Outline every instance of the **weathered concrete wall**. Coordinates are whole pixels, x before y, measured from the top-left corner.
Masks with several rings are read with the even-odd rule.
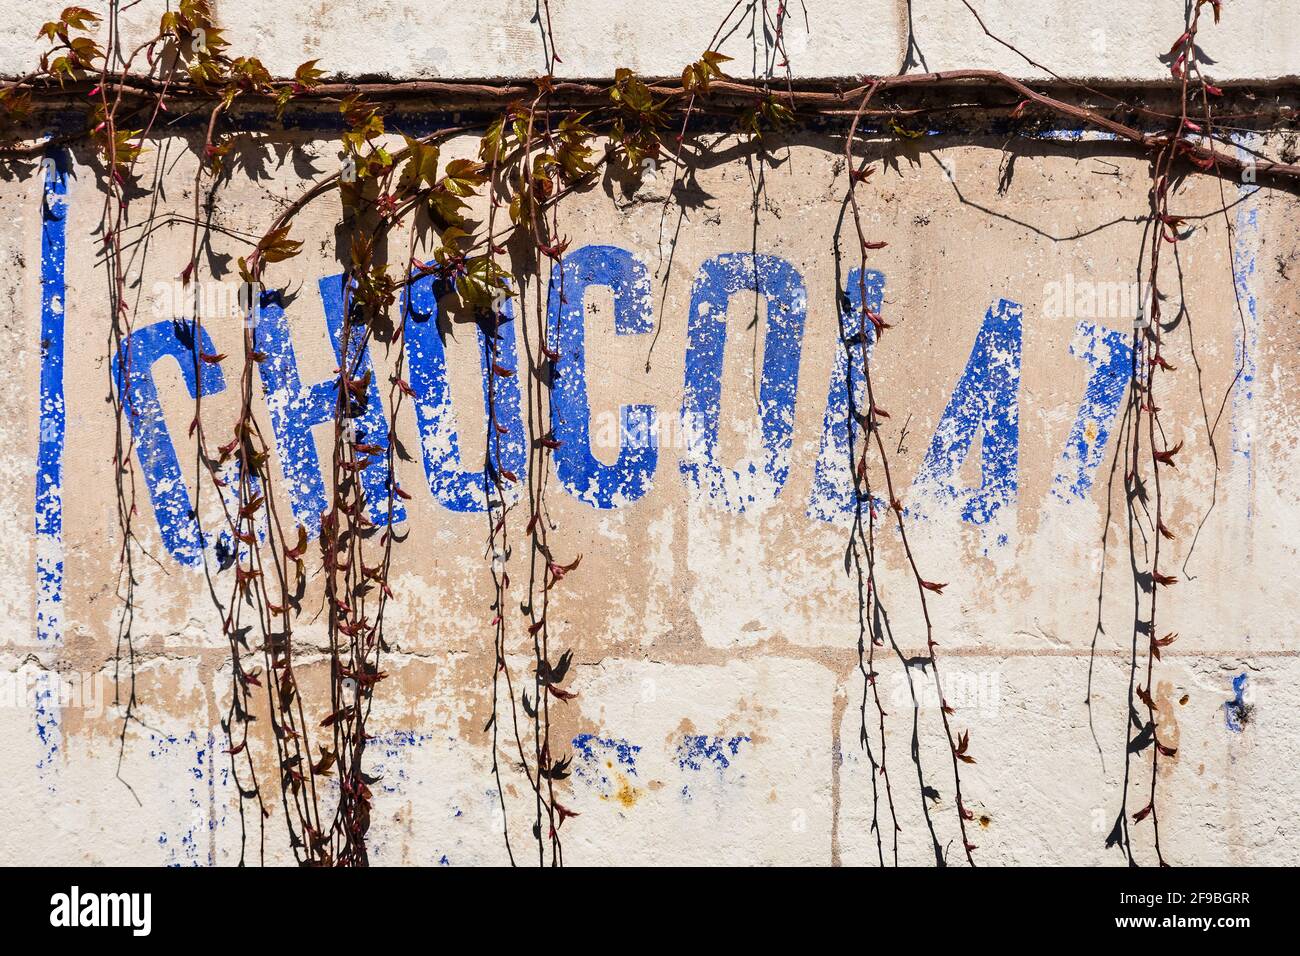
[[[289,75],[301,61],[318,56],[331,71],[342,75],[441,78],[518,77],[545,72],[547,58],[536,0],[495,0],[440,10],[415,2],[359,3],[354,0],[282,0],[273,4],[213,0],[216,18],[241,54],[258,56],[276,75]],[[983,33],[962,0],[811,0],[791,5],[782,32],[792,75],[798,78],[849,77],[898,71],[908,51],[909,22],[920,69],[990,68],[1041,80],[1046,74]],[[1183,29],[1184,4],[1104,0],[1068,5],[1040,0],[1003,0],[973,4],[990,31],[1063,77],[1143,81],[1164,80],[1169,72],[1159,58]],[[733,0],[660,0],[651,8],[633,0],[568,0],[548,5],[559,59],[554,74],[563,77],[608,77],[618,65],[649,75],[675,76],[701,54],[735,5]],[[1300,38],[1300,7],[1289,0],[1226,0],[1226,22],[1201,36],[1208,73],[1219,80],[1293,79],[1298,73],[1294,49]],[[715,48],[733,57],[734,73],[749,76],[781,63],[773,56],[777,3],[745,5],[728,20]],[[26,2],[6,12],[0,25],[0,73],[20,75],[31,68],[31,37],[58,9]],[[121,19],[126,38],[151,36],[165,5],[161,0],[144,0],[123,11]]]
[[[592,457],[548,495],[556,553],[584,558],[554,598],[553,640],[574,648],[577,700],[559,707],[556,737],[575,753],[564,849],[568,863],[874,863],[871,771],[859,743],[858,587],[846,572],[848,466],[840,449],[845,371],[835,303],[858,259],[833,254],[845,187],[841,137],[807,132],[761,159],[725,135],[679,207],[662,172],[636,187],[611,179],[563,204],[559,229],[597,278],[582,296],[585,337],[566,352],[587,374]],[[861,190],[868,229],[890,240],[870,261],[888,331],[872,355],[873,375],[916,556],[926,577],[948,585],[931,603],[948,697],[979,761],[962,772],[981,863],[1119,863],[1102,845],[1117,808],[1124,762],[1132,604],[1121,484],[1108,487],[1132,335],[1133,313],[1107,297],[1136,283],[1148,179],[1146,161],[1065,130],[1006,152],[1005,138],[938,133],[919,143],[875,140],[883,169]],[[180,134],[154,142],[141,178],[164,183],[151,230],[136,222],[142,381],[156,385],[162,425],[133,461],[137,527],[150,555],[136,564],[135,677],[143,724],[123,729],[112,695],[122,610],[105,312],[96,173],[78,153],[67,170],[39,167],[0,183],[3,344],[12,361],[0,382],[4,605],[0,763],[10,824],[0,831],[0,860],[77,863],[231,863],[241,829],[222,753],[229,655],[186,534],[181,481],[193,483],[192,402],[175,355],[169,295],[187,259],[195,142]],[[1183,449],[1164,504],[1181,574],[1162,605],[1163,627],[1181,634],[1155,669],[1161,739],[1178,753],[1161,763],[1161,829],[1167,858],[1180,863],[1295,863],[1300,856],[1296,819],[1297,663],[1297,311],[1294,195],[1228,181],[1226,219],[1217,180],[1191,179],[1176,203],[1195,231],[1178,247],[1188,315],[1169,337],[1163,420]],[[412,459],[399,464],[409,537],[395,552],[386,672],[370,723],[378,756],[373,852],[377,863],[502,863],[487,734],[493,661],[486,519],[452,494],[451,426],[464,462],[482,459],[484,413],[474,326],[446,323],[452,424],[422,427],[409,403],[396,427]],[[537,56],[522,4],[506,5],[487,55],[467,24],[426,32],[434,53],[404,42],[428,11],[413,4],[362,31],[340,6],[280,4],[257,12],[311,35],[259,21],[230,32],[261,39],[280,70],[315,54],[337,69],[370,73],[372,43],[411,56],[401,71],[421,75],[530,74]],[[338,163],[335,143],[310,131],[260,134],[239,148],[233,180],[219,195],[209,267],[227,270],[274,206]],[[574,75],[606,75],[611,61],[671,74],[706,45],[713,16],[687,4],[632,34],[626,4],[553,5],[561,54]],[[268,277],[288,290],[287,306],[264,332],[307,387],[334,369],[322,279],[338,275],[332,199],[308,208],[293,229],[305,252]],[[903,664],[889,652],[878,666],[904,862],[932,863],[909,747],[914,713]],[[892,5],[836,4],[836,24],[873,17],[866,50],[815,8],[800,75],[839,75],[897,59],[899,10]],[[941,843],[957,841],[949,761],[928,673],[916,667],[920,751]],[[881,533],[882,583],[904,658],[923,654],[925,633],[896,535]],[[1253,26],[1227,43],[1223,57],[1247,78],[1295,73],[1282,28]],[[916,12],[931,67],[995,56],[948,12]],[[619,472],[621,405],[654,408],[659,440],[641,472]],[[998,15],[1056,52],[1075,50],[1055,17],[1028,2],[1000,6]],[[236,368],[203,399],[205,427],[223,435],[234,421]],[[1176,34],[1170,11],[1126,15],[1125,45]],[[231,316],[206,320],[216,352],[238,353],[241,323]],[[1085,701],[1101,569],[1108,574],[1090,710]],[[311,481],[312,462],[281,453],[282,488]],[[1246,7],[1294,23],[1293,6],[1259,1]],[[302,618],[298,639],[320,650],[325,628]],[[281,505],[306,524],[314,504],[307,492]],[[270,820],[267,858],[284,859],[282,829]],[[1100,2],[1076,11],[1105,25],[1117,5]],[[690,423],[718,436],[705,452],[690,444]],[[537,309],[540,290],[528,286],[515,307]],[[394,356],[370,349],[382,381]],[[1086,59],[1065,59],[1069,73],[1092,75]],[[328,459],[326,428],[315,428],[316,454]],[[524,669],[523,618],[511,626]],[[1207,432],[1228,394],[1213,450]],[[580,421],[584,411],[566,391],[565,413]],[[263,413],[267,434],[289,434]]]

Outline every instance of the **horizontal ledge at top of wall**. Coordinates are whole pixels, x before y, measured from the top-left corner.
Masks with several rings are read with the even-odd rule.
[[[1202,168],[1233,176],[1247,168],[1269,181],[1300,183],[1300,165],[1293,163],[1292,136],[1279,157],[1238,158],[1231,149],[1236,142],[1216,133],[1215,146],[1181,136],[1179,87],[1172,84],[1086,86],[1072,83],[1028,84],[993,70],[961,70],[857,79],[853,86],[827,82],[792,84],[785,90],[762,91],[794,108],[797,129],[842,132],[850,117],[863,116],[859,134],[918,137],[935,134],[1020,136],[1034,138],[1110,139],[1145,151],[1174,145]],[[247,94],[225,112],[243,114],[245,127],[269,132],[325,130],[341,122],[335,103],[360,91],[425,131],[411,134],[462,132],[490,122],[505,107],[527,103],[538,92],[535,82],[415,81],[400,83],[340,83],[330,81],[304,92],[281,118],[270,113],[274,94]],[[125,91],[148,111],[160,87],[156,82],[134,77],[39,87],[37,114],[0,147],[0,157],[39,156],[50,142],[60,147],[85,137],[92,86]],[[1293,131],[1300,116],[1300,83],[1292,81],[1267,87],[1229,86],[1215,98],[1215,126],[1235,133]],[[707,116],[725,117],[756,105],[756,89],[738,82],[715,80],[706,107],[682,93],[679,81],[657,80],[654,89],[671,115],[692,117],[692,134],[725,129]],[[553,83],[549,105],[557,109],[610,106],[607,83]],[[203,109],[184,110],[160,132],[184,134],[209,120]],[[168,86],[169,96],[192,102],[217,102],[217,93]],[[0,77],[0,89],[14,86],[13,78]]]
[[[936,108],[955,105],[995,107],[1018,104],[1017,87],[1021,85],[1059,100],[1080,105],[1114,106],[1115,101],[1141,101],[1144,106],[1176,105],[1182,87],[1175,81],[1120,82],[1105,80],[1027,80],[992,70],[972,68],[882,76],[862,75],[761,85],[733,79],[714,80],[708,93],[693,100],[693,111],[700,114],[750,108],[762,94],[816,112],[854,112],[869,85],[880,83],[871,105],[882,112],[922,106]],[[411,103],[436,111],[490,109],[531,100],[538,92],[538,76],[459,79],[394,79],[371,75],[349,78],[331,76],[313,88],[296,93],[293,103],[336,102],[357,92],[374,101]],[[1215,101],[1216,113],[1233,103],[1256,103],[1258,109],[1271,104],[1284,113],[1300,104],[1300,74],[1267,81],[1228,81],[1218,84],[1227,97]],[[556,106],[586,107],[610,104],[609,91],[615,80],[607,77],[586,80],[552,79],[550,102]],[[39,103],[86,105],[87,94],[101,85],[97,77],[60,84],[42,79],[29,88]],[[683,99],[680,77],[641,77],[658,97]],[[121,87],[127,95],[153,96],[164,87],[158,82],[131,75]],[[206,92],[174,82],[168,89],[172,100],[216,100],[221,91]],[[271,103],[273,96],[245,93],[236,104]],[[0,74],[0,88],[13,88],[18,78]],[[115,91],[119,84],[111,77],[107,88]],[[290,83],[292,78],[277,78],[274,83]]]

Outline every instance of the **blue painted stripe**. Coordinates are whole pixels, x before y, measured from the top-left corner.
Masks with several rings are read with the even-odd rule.
[[[41,163],[45,173],[42,203],[40,377],[39,436],[35,498],[36,559],[36,636],[39,644],[54,648],[63,642],[63,620],[64,548],[62,534],[63,459],[66,429],[66,412],[64,394],[65,230],[68,155],[60,149]],[[35,709],[36,732],[42,748],[37,770],[50,770],[60,749],[58,695],[46,688],[37,695]]]
[[[1253,183],[1242,182],[1238,186],[1238,193],[1242,200],[1235,213],[1233,254],[1234,279],[1244,318],[1244,329],[1237,325],[1234,361],[1234,369],[1241,368],[1241,377],[1236,383],[1232,400],[1232,451],[1234,470],[1243,475],[1246,487],[1245,514],[1248,519],[1252,517],[1255,488],[1255,466],[1253,452],[1254,426],[1252,412],[1254,384],[1256,375],[1259,329],[1257,300],[1251,286],[1256,270],[1259,245],[1258,204],[1249,197],[1259,187]],[[1244,147],[1250,145],[1250,134],[1234,135],[1239,158],[1246,162],[1254,157]],[[1246,533],[1249,541],[1253,536],[1253,526],[1248,520]]]

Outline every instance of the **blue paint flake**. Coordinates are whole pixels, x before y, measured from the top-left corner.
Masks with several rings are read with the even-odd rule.
[[[589,762],[598,758],[597,752],[598,748],[602,754],[607,751],[612,751],[618,764],[625,766],[631,773],[636,774],[636,759],[642,748],[623,739],[602,738],[590,733],[577,735],[573,740],[573,746],[583,760]]]
[[[677,749],[676,757],[679,767],[686,770],[700,771],[707,765],[711,765],[720,771],[729,768],[732,760],[738,756],[741,744],[752,742],[750,736],[738,735],[728,738],[716,736],[687,734]],[[689,795],[684,788],[684,795]]]
[[[433,739],[434,734],[422,733],[411,730],[398,730],[374,736],[368,747],[368,753],[377,754],[371,773],[381,778],[377,788],[386,794],[401,794],[412,779],[407,767],[409,761],[408,754],[410,750],[420,748]]]
[[[1238,734],[1242,733],[1251,717],[1253,708],[1245,699],[1248,689],[1248,676],[1245,672],[1232,679],[1233,699],[1228,701],[1223,704],[1225,723],[1228,730]]]
[[[575,737],[572,742],[575,757],[574,776],[608,795],[617,789],[612,774],[616,771],[623,771],[632,776],[637,776],[636,762],[643,747],[619,738],[604,738],[585,732]]]
[[[229,777],[229,766],[216,767],[217,743],[215,733],[190,731],[182,736],[150,733],[148,754],[150,758],[171,760],[180,755],[192,753],[186,764],[186,776],[192,779],[184,798],[189,809],[188,824],[177,833],[161,832],[156,843],[164,852],[164,865],[171,867],[216,865],[215,844],[209,836],[226,822],[226,805],[224,800],[218,800],[217,787],[224,789]]]

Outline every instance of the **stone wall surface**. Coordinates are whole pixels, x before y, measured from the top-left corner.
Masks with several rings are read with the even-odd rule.
[[[909,27],[918,66],[924,70],[990,68],[1040,80],[1048,76],[1044,68],[1067,78],[1149,82],[1169,75],[1159,58],[1183,29],[1184,4],[1097,0],[1084,4],[1045,0],[1004,0],[971,4],[992,34],[1025,52],[1039,67],[986,35],[961,0],[810,0],[792,5],[784,20],[783,41],[792,74],[801,79],[896,73],[907,56]],[[260,58],[274,74],[289,75],[302,60],[318,56],[334,73],[357,76],[464,78],[531,76],[545,70],[541,4],[531,0],[490,0],[479,4],[359,3],[354,0],[287,0],[270,4],[216,0],[211,5],[234,46]],[[554,73],[564,77],[609,77],[618,65],[649,75],[676,76],[705,49],[727,19],[715,48],[733,57],[736,73],[747,74],[781,62],[764,42],[764,14],[772,41],[778,3],[740,4],[743,14],[730,16],[735,0],[664,0],[651,4],[619,0],[576,0],[548,5],[559,60]],[[1298,75],[1294,46],[1300,39],[1300,7],[1289,0],[1224,0],[1225,21],[1201,36],[1209,75],[1231,81],[1286,79]],[[20,75],[31,68],[31,37],[58,9],[28,1],[11,7],[0,24],[0,73]],[[125,37],[150,36],[165,2],[142,0],[123,10],[121,18]]]

